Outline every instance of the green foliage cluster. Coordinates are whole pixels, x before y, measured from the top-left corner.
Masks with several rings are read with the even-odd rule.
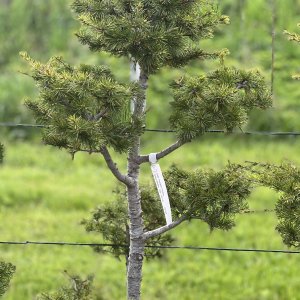
[[[90,300],[94,299],[91,295],[92,292],[93,276],[89,276],[85,279],[80,278],[79,276],[75,276],[69,275],[65,272],[68,275],[70,283],[68,286],[64,286],[59,289],[58,291],[51,293],[44,293],[37,297],[37,300]],[[96,298],[99,299],[101,298]]]
[[[16,270],[16,267],[10,263],[2,262],[0,262],[0,297],[4,295],[4,294],[7,290],[9,288],[9,284],[12,277]]]
[[[252,184],[251,179],[246,173],[240,165],[228,164],[223,170],[219,171],[201,169],[194,171],[183,171],[174,166],[166,173],[166,179],[172,210],[174,214],[188,217],[190,219],[199,219],[207,223],[211,230],[216,229],[230,230],[235,224],[234,220],[235,214],[242,212],[248,208],[246,200],[249,196],[252,189]]]
[[[230,163],[224,170],[220,171],[207,170],[185,171],[173,166],[165,175],[172,210],[173,218],[176,219],[183,217],[187,219],[199,219],[208,224],[211,230],[216,229],[228,230],[234,226],[234,216],[247,208],[246,198],[250,195],[251,187],[251,181],[242,167]],[[117,200],[97,208],[92,214],[91,218],[87,219],[82,222],[88,232],[95,232],[100,233],[105,241],[117,245],[129,245],[129,227],[127,215],[126,194],[117,190]],[[145,230],[150,231],[159,227],[165,225],[165,219],[156,190],[153,186],[141,188],[142,206]],[[127,258],[129,249],[125,247],[107,247],[98,246],[93,248],[98,252],[109,252],[118,257],[123,255]],[[174,240],[170,234],[165,234],[153,238],[145,243],[150,246],[170,245]],[[147,258],[156,257],[161,257],[162,253],[160,249],[146,248],[145,255]]]
[[[223,67],[205,76],[201,76],[185,77],[175,82],[172,87],[174,98],[170,120],[172,127],[176,129],[181,140],[188,141],[203,134],[207,130],[214,128],[226,129],[229,133],[236,127],[240,128],[248,119],[248,115],[251,110],[255,108],[266,109],[272,105],[271,95],[263,77],[258,71],[245,71],[233,68]]]
[[[76,69],[67,64],[59,57],[55,57],[46,64],[37,63],[26,54],[22,55],[33,67],[33,77],[40,89],[39,102],[27,101],[27,106],[33,111],[37,121],[48,126],[44,135],[44,141],[48,144],[68,149],[72,153],[82,150],[91,152],[98,151],[103,146],[109,146],[120,152],[127,151],[134,137],[143,134],[143,120],[134,120],[129,111],[129,101],[143,97],[138,87],[132,84],[124,84],[117,82],[107,68],[83,65]],[[191,58],[208,58],[199,47],[198,43],[200,39],[211,37],[216,26],[221,23],[228,23],[228,18],[220,15],[217,9],[212,3],[205,1],[161,1],[157,3],[146,1],[124,1],[102,2],[91,0],[75,0],[72,7],[77,13],[84,29],[78,35],[82,44],[89,44],[92,50],[104,50],[116,55],[130,57],[141,65],[142,71],[148,75],[154,73],[163,66],[182,66],[187,64]],[[224,67],[206,76],[195,77],[179,80],[173,87],[174,95],[173,112],[170,118],[171,124],[178,131],[181,140],[188,141],[198,136],[211,127],[219,126],[230,131],[237,126],[241,127],[246,120],[249,112],[255,107],[266,108],[271,105],[271,97],[261,75],[257,72],[249,72]],[[222,51],[211,57],[222,57],[226,54]],[[175,12],[169,16],[169,11]]]
[[[220,15],[215,5],[208,1],[187,1],[177,0],[173,1],[165,0],[158,1],[132,0],[99,1],[93,0],[75,0],[72,6],[83,25],[78,35],[81,42],[88,45],[92,51],[99,51],[103,50],[118,56],[131,57],[140,64],[143,71],[148,74],[154,73],[163,66],[169,66],[178,67],[186,64],[192,59],[198,59],[215,58],[219,53],[207,53],[199,48],[198,39],[211,38],[215,29],[218,24],[230,22],[228,17]]]
[[[111,247],[105,247],[97,246],[93,247],[96,252],[108,252],[119,258],[122,256],[128,257],[130,248],[125,246],[129,245],[129,226],[126,194],[119,189],[115,191],[116,195],[116,199],[102,206],[100,206],[92,212],[91,218],[83,220],[82,223],[84,225],[87,232],[96,232],[101,234],[105,242],[108,242],[117,245],[125,245],[124,247],[113,246]],[[144,223],[145,230],[153,230],[165,224],[165,219],[161,208],[161,204],[159,199],[155,197],[156,193],[151,190],[146,188],[142,188],[141,192]],[[169,245],[174,241],[170,234],[166,234],[164,235],[155,237],[146,243],[147,246]],[[149,259],[162,256],[162,250],[153,248],[145,248],[145,257]]]
[[[173,218],[177,219],[183,217],[189,220],[197,219],[206,223],[211,230],[217,229],[228,230],[235,226],[235,215],[248,210],[248,199],[253,189],[258,186],[268,187],[275,190],[280,195],[275,209],[278,220],[276,229],[282,237],[284,243],[289,246],[300,247],[300,169],[289,163],[285,163],[280,165],[255,163],[240,165],[229,163],[224,169],[219,171],[199,169],[194,171],[188,171],[172,166],[165,174],[165,178],[169,195]],[[118,192],[117,200],[96,209],[92,214],[91,218],[82,222],[88,232],[96,232],[101,234],[107,243],[127,245],[129,241],[129,227],[127,217],[126,194]],[[143,213],[145,225],[145,230],[152,230],[166,223],[162,212],[160,200],[158,198],[156,190],[153,186],[143,187],[141,192]],[[147,245],[169,245],[175,240],[169,233],[148,241]],[[95,247],[96,252],[110,252],[119,257],[123,255],[127,258],[128,248],[111,247],[109,251],[101,247]],[[146,249],[146,257],[160,257],[163,253],[153,249]]]
[[[284,243],[289,246],[300,247],[300,169],[291,163],[284,163],[279,166],[268,164],[254,164],[252,166],[252,172],[257,176],[256,179],[260,185],[269,187],[280,193],[280,197],[276,204],[276,212],[279,222],[276,228],[282,237]]]
[[[30,64],[32,68],[32,76],[40,90],[38,101],[26,101],[27,107],[32,110],[37,122],[48,126],[43,137],[46,144],[68,149],[72,153],[82,150],[91,151],[99,151],[102,146],[110,146],[120,153],[126,151],[131,144],[133,136],[140,135],[143,131],[141,120],[133,119],[129,110],[130,101],[139,94],[139,88],[134,84],[123,84],[118,82],[106,67],[83,65],[77,68],[73,68],[59,57],[53,57],[47,64],[42,64],[30,58],[27,53],[21,54]]]

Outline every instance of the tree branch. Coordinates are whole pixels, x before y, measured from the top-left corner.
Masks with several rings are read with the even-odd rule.
[[[188,218],[187,216],[182,216],[181,218],[177,220],[172,222],[171,224],[167,225],[161,227],[151,231],[145,232],[143,236],[145,240],[155,237],[164,233],[176,227],[183,222],[189,219]]]
[[[85,113],[84,116],[88,121],[98,121],[104,117],[106,116],[108,110],[106,109],[105,109],[101,111],[95,115],[94,115],[90,113]]]
[[[108,109],[104,109],[104,110],[98,113],[94,116],[93,117],[94,120],[97,121],[98,121],[107,114]]]
[[[177,142],[168,147],[160,152],[156,154],[157,159],[160,159],[168,155],[176,150],[185,144],[186,142],[181,141],[177,141]],[[149,162],[149,155],[141,155],[143,156],[139,156],[138,163],[140,164],[144,163]]]
[[[118,168],[116,163],[113,160],[107,148],[108,147],[103,146],[100,151],[104,158],[108,166],[112,173],[117,179],[123,183],[128,186],[131,186],[133,183],[131,179],[127,176],[121,173]]]

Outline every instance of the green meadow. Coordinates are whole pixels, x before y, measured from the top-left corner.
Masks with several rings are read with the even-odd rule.
[[[94,234],[87,234],[79,222],[84,218],[89,216],[89,212],[99,204],[108,201],[114,197],[112,192],[117,183],[107,170],[101,157],[96,155],[78,154],[72,162],[69,154],[38,143],[7,143],[6,160],[0,171],[1,227],[1,240],[34,241],[102,242],[101,237]],[[143,286],[144,299],[300,299],[298,267],[300,260],[300,255],[284,254],[202,251],[165,249],[165,256],[161,259],[146,261],[144,269]],[[99,299],[124,299],[125,289],[125,263],[110,256],[94,253],[91,247],[30,245],[1,245],[0,252],[1,258],[18,266],[11,287],[3,299],[32,299],[40,292],[54,290],[67,281],[64,270],[72,274],[95,275],[94,287]],[[185,146],[161,162],[164,171],[173,163],[185,168],[221,168],[229,162],[242,163],[246,160],[279,163],[284,159],[300,164],[299,152],[300,148],[300,141],[295,138],[280,139],[272,137],[263,137],[258,140],[250,137],[236,136],[219,136],[214,138],[210,137]],[[275,213],[239,214],[234,229],[228,232],[216,231],[210,233],[208,227],[200,221],[193,221],[182,225],[174,231],[176,245],[273,249],[286,249],[275,229],[277,222]],[[259,188],[254,190],[249,200],[250,209],[272,209],[278,197],[275,192],[265,189]],[[149,140],[144,142],[143,152],[147,153],[171,143],[173,137],[165,134],[146,133]],[[148,165],[144,165],[142,170],[143,182],[151,182],[151,176]],[[119,157],[118,161],[122,170],[126,167],[123,159]]]

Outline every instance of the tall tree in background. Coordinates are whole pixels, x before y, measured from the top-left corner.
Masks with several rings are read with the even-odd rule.
[[[54,57],[45,64],[35,61],[26,54],[22,54],[32,67],[32,75],[40,90],[38,101],[27,101],[27,106],[33,111],[38,122],[47,125],[43,137],[46,144],[67,149],[73,156],[80,151],[101,154],[112,173],[126,188],[126,197],[120,196],[117,202],[95,211],[91,221],[85,221],[88,230],[101,232],[105,239],[118,244],[127,243],[131,246],[121,252],[114,247],[110,250],[116,255],[125,255],[127,263],[127,299],[140,299],[143,260],[145,255],[159,255],[154,251],[145,251],[145,246],[164,244],[173,241],[169,235],[162,235],[187,220],[199,219],[207,223],[211,229],[218,228],[227,230],[234,226],[234,215],[247,207],[246,200],[252,184],[240,166],[230,165],[223,171],[207,171],[185,172],[174,167],[166,175],[172,212],[166,225],[156,190],[152,188],[141,188],[139,181],[141,164],[149,162],[149,156],[140,154],[141,137],[145,131],[147,111],[146,98],[149,76],[154,76],[159,69],[167,66],[177,68],[185,66],[193,59],[223,59],[226,51],[206,52],[199,47],[200,39],[211,38],[217,26],[229,22],[228,17],[221,15],[212,1],[153,0],[118,0],[110,1],[88,0],[75,0],[72,7],[83,26],[77,36],[81,42],[89,46],[92,51],[105,51],[113,55],[127,57],[136,70],[137,82],[118,82],[108,67],[83,65],[72,67],[60,57]],[[240,128],[247,120],[248,113],[254,108],[268,108],[271,104],[271,96],[259,71],[246,71],[226,67],[222,64],[219,69],[206,75],[186,76],[177,80],[172,85],[173,98],[170,123],[177,133],[178,141],[150,157],[153,163],[213,128],[224,129],[230,132],[236,127]],[[127,153],[127,172],[121,172],[111,156],[111,150],[120,153]]]

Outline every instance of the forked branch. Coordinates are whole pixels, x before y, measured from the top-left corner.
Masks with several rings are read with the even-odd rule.
[[[159,159],[160,159],[170,154],[185,144],[186,142],[181,141],[177,141],[177,142],[168,147],[160,152],[156,154],[156,158]],[[143,155],[139,157],[138,163],[140,164],[144,163],[149,162],[149,155]]]
[[[133,183],[131,179],[127,176],[121,173],[118,168],[116,163],[113,160],[107,148],[108,147],[102,146],[100,151],[104,158],[108,166],[112,173],[117,179],[123,183],[128,186],[131,186]]]

